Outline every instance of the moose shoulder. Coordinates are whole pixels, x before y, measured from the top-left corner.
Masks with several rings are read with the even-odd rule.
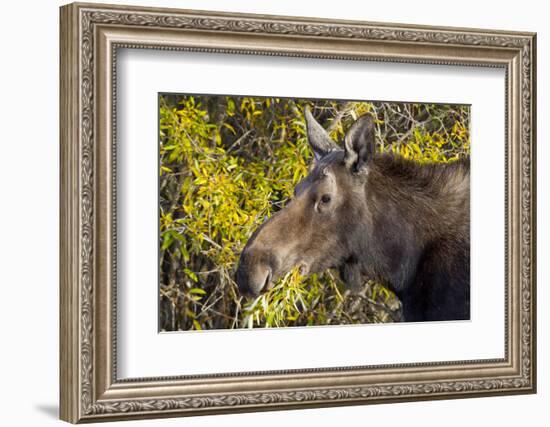
[[[469,158],[442,164],[429,163],[421,164],[395,155],[376,153],[373,118],[369,115],[362,116],[348,129],[342,149],[335,143],[307,109],[305,115],[308,139],[314,154],[314,163],[309,175],[296,186],[294,198],[281,210],[260,226],[249,240],[241,255],[235,279],[242,294],[255,295],[271,287],[274,281],[294,267],[299,266],[303,274],[320,272],[329,268],[337,268],[346,287],[357,289],[369,279],[376,280],[393,290],[402,301],[404,321],[457,320],[470,319],[470,236]]]

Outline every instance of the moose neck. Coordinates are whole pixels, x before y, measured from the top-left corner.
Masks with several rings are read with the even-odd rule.
[[[365,188],[366,206],[362,233],[358,234],[353,245],[359,250],[354,253],[362,255],[349,258],[360,260],[354,270],[349,262],[340,272],[348,271],[344,280],[358,281],[352,277],[360,271],[361,275],[381,282],[397,292],[404,290],[410,285],[410,278],[414,277],[423,251],[430,242],[443,237],[447,233],[462,233],[466,231],[454,229],[464,222],[460,215],[469,215],[469,184],[469,170],[466,162],[459,161],[446,164],[421,164],[391,155],[378,155],[373,160]]]

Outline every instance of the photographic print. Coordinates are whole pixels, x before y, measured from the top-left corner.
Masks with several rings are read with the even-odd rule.
[[[536,33],[416,25],[76,3],[61,7],[60,21],[60,418],[71,423],[92,422],[534,393],[537,389],[536,284]]]
[[[164,93],[159,95],[159,186],[160,190],[159,231],[160,331],[174,331],[458,320],[470,319],[470,105],[457,105]]]

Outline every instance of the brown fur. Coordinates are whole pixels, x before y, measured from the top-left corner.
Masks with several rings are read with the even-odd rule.
[[[272,282],[295,266],[301,266],[304,273],[320,272],[328,268],[338,268],[345,284],[352,289],[360,288],[369,279],[374,279],[391,288],[402,300],[405,321],[469,319],[469,158],[446,164],[421,164],[388,154],[374,154],[373,124],[368,115],[360,118],[348,133],[344,150],[332,144],[308,115],[308,135],[317,159],[310,174],[296,186],[294,199],[259,228],[250,239],[242,253],[236,278],[242,293],[256,295],[270,286]]]

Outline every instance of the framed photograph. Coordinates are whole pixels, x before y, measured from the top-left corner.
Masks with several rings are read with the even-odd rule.
[[[529,33],[88,4],[70,4],[61,8],[61,61],[60,106],[61,164],[60,417],[71,423],[528,393],[536,392],[536,208],[535,155],[536,36]]]

